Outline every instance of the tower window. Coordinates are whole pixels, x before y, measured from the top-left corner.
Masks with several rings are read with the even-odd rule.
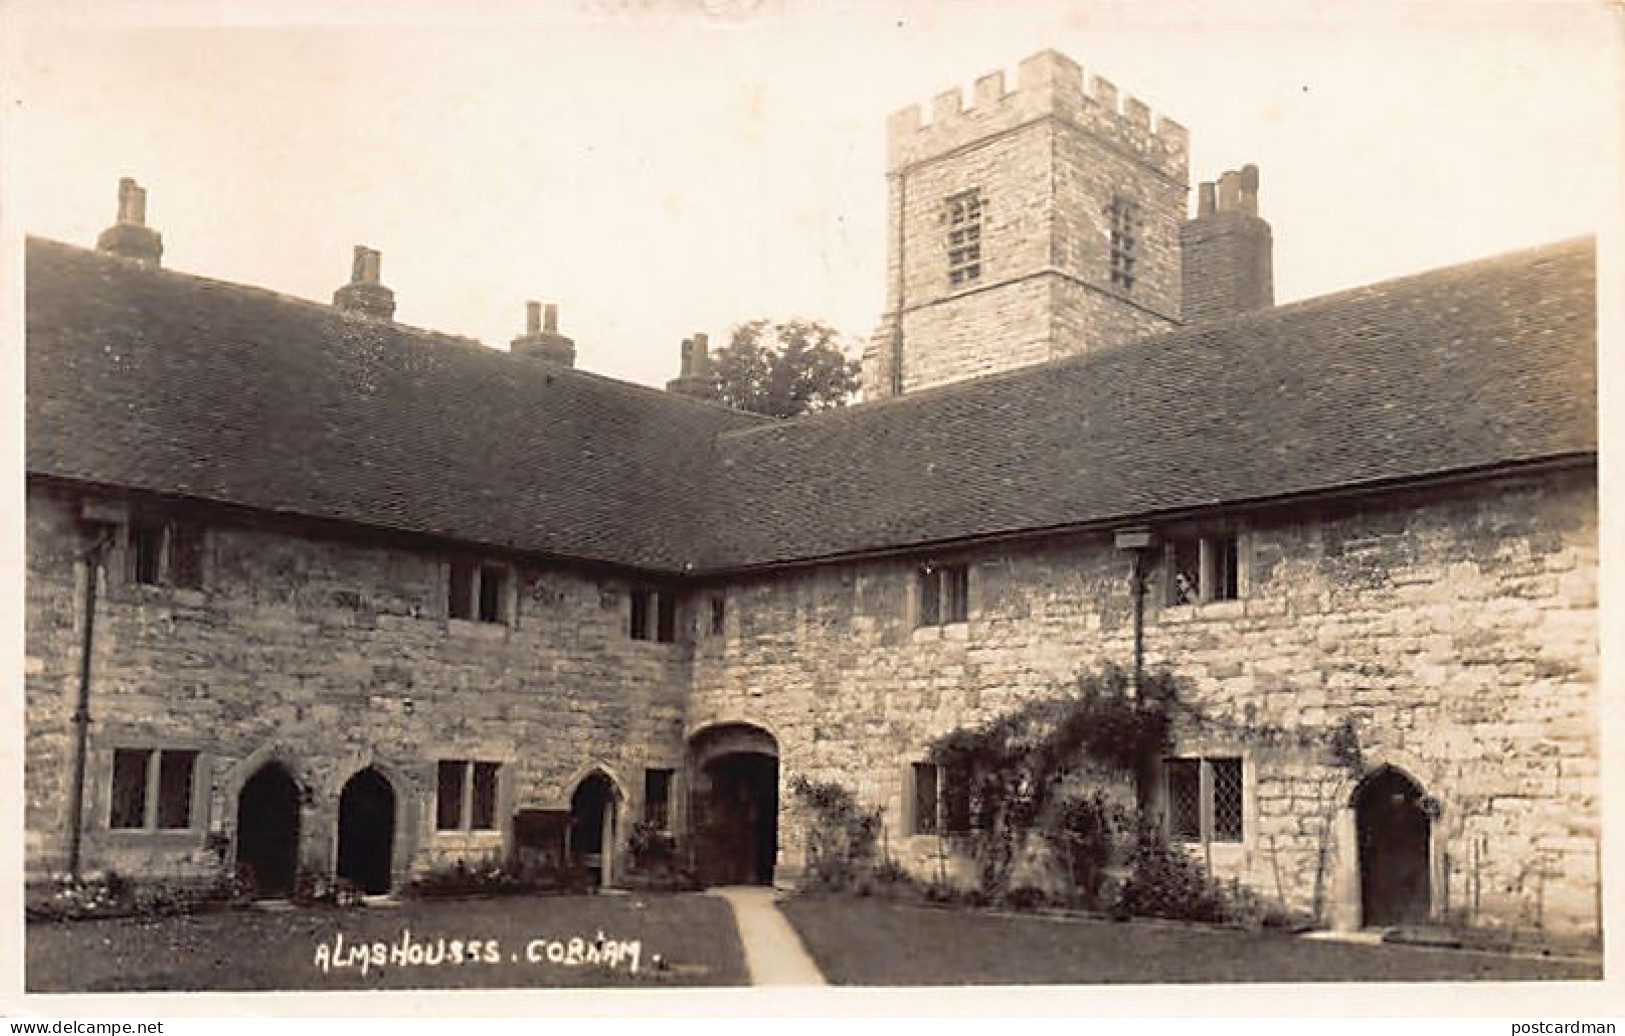
[[[1110,277],[1112,286],[1128,291],[1133,289],[1136,279],[1136,265],[1138,241],[1138,231],[1141,221],[1140,207],[1134,202],[1122,197],[1113,198],[1108,211],[1110,226]]]
[[[984,206],[979,190],[974,189],[950,196],[946,201],[945,220],[948,228],[947,245],[949,285],[958,286],[980,279],[982,270],[981,234]]]

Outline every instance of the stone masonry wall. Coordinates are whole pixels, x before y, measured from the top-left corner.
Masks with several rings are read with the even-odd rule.
[[[688,661],[684,646],[628,639],[628,585],[623,579],[520,565],[509,579],[508,624],[445,619],[444,556],[421,548],[333,537],[297,527],[214,517],[208,523],[203,590],[142,586],[125,579],[122,550],[110,556],[95,618],[85,857],[87,868],[151,875],[200,875],[218,866],[207,837],[233,834],[236,789],[266,759],[283,761],[306,792],[301,822],[301,861],[319,872],[332,867],[338,797],[349,776],[373,764],[390,779],[398,798],[395,873],[501,853],[513,810],[532,807],[568,809],[575,781],[599,766],[621,785],[622,838],[640,811],[645,766],[680,768]],[[26,763],[26,861],[31,875],[60,869],[65,858],[72,750],[71,716],[77,694],[84,566],[74,560],[86,543],[74,529],[75,495],[31,484],[27,510]],[[190,831],[109,831],[112,750],[116,747],[170,747],[200,751],[198,804]],[[444,759],[499,761],[499,832],[435,831],[436,763]]]
[[[1211,847],[1215,873],[1241,879],[1266,897],[1331,918],[1359,876],[1346,809],[1359,777],[1387,764],[1405,770],[1440,806],[1433,827],[1436,913],[1478,923],[1592,932],[1598,903],[1597,516],[1594,474],[1570,472],[1252,519],[1240,526],[1242,600],[1167,607],[1153,580],[1146,629],[1148,660],[1187,678],[1189,702],[1207,721],[1183,724],[1178,753],[1241,755],[1245,782],[1245,840]],[[831,565],[728,585],[725,634],[697,644],[689,722],[740,721],[758,724],[779,738],[783,786],[797,774],[841,783],[886,811],[886,850],[926,877],[934,872],[938,840],[902,830],[905,773],[933,738],[957,726],[987,719],[1031,697],[1056,693],[1108,659],[1128,666],[1133,644],[1128,557],[1105,534],[935,556],[970,565],[969,622],[917,629],[911,619],[916,567],[924,558]],[[805,826],[788,801],[781,825],[781,862],[793,869],[801,857]],[[1358,731],[1359,773],[1329,748],[1333,731],[1347,720]]]

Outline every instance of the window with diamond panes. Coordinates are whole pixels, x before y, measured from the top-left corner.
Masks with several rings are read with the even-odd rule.
[[[1188,759],[1174,759],[1167,762],[1166,770],[1168,803],[1168,828],[1170,838],[1180,841],[1197,841],[1201,838],[1200,777],[1200,765],[1198,760]]]
[[[959,286],[979,279],[981,275],[981,237],[984,208],[979,189],[951,195],[946,202],[948,269],[950,286]]]
[[[1243,837],[1243,797],[1241,760],[1234,758],[1209,760],[1212,778],[1213,841],[1240,842]]]
[[[1209,758],[1177,758],[1164,760],[1167,829],[1170,840],[1178,842],[1241,842],[1244,838],[1244,793],[1242,760],[1235,757],[1213,757]]]
[[[1114,199],[1108,211],[1110,223],[1110,276],[1112,285],[1127,291],[1134,287],[1136,278],[1135,268],[1137,255],[1139,216],[1139,206],[1128,199],[1119,197]]]

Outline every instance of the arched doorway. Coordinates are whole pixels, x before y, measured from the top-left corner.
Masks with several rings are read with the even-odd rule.
[[[392,882],[392,856],[395,814],[395,795],[389,780],[375,768],[369,767],[352,776],[342,789],[339,806],[337,875],[350,881],[364,893],[379,894],[389,892]]]
[[[1430,862],[1431,842],[1431,820],[1421,787],[1405,773],[1392,767],[1384,767],[1364,779],[1353,795],[1359,858],[1362,923],[1366,926],[1392,925],[1427,922],[1431,912]]]
[[[595,771],[578,784],[572,796],[568,851],[573,864],[586,870],[590,881],[601,887],[608,887],[613,881],[617,791],[613,781],[601,771]]]
[[[749,724],[731,724],[702,730],[691,740],[693,836],[696,875],[707,885],[744,884],[772,884],[778,849],[778,746],[771,734]]]
[[[261,766],[244,784],[238,794],[236,868],[238,874],[259,897],[282,897],[293,893],[297,869],[300,822],[300,793],[297,783],[282,765],[272,762]]]

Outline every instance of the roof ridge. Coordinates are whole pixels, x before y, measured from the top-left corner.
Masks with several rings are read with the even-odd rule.
[[[481,339],[392,320],[382,321],[348,315],[330,304],[254,284],[224,279],[172,268],[147,266],[100,250],[30,233],[26,238],[27,245],[42,245],[58,249],[84,259],[103,262],[134,272],[188,281],[205,286],[215,286],[263,298],[275,303],[293,305],[313,311],[336,325],[351,322],[362,323],[391,331],[404,339],[415,339],[428,344],[461,347],[481,355],[508,359],[515,363],[515,370],[544,371],[551,375],[590,380],[620,390],[664,400],[679,407],[705,408],[767,421],[773,420],[712,401],[673,393],[650,386],[575,367],[543,363],[513,354],[510,350],[487,344]]]
[[[1230,317],[1183,325],[1098,346],[1084,352],[965,379],[931,386],[884,399],[860,402],[856,405],[801,415],[763,427],[746,427],[719,430],[719,438],[736,438],[774,428],[794,428],[818,423],[833,424],[844,415],[872,413],[882,408],[899,409],[1002,382],[1038,377],[1061,369],[1088,366],[1131,349],[1145,349],[1173,339],[1268,323],[1299,313],[1345,304],[1354,299],[1379,295],[1393,290],[1396,285],[1408,285],[1432,279],[1468,278],[1488,267],[1527,265],[1544,256],[1565,254],[1587,244],[1594,250],[1595,234],[1586,234],[1405,274]]]

